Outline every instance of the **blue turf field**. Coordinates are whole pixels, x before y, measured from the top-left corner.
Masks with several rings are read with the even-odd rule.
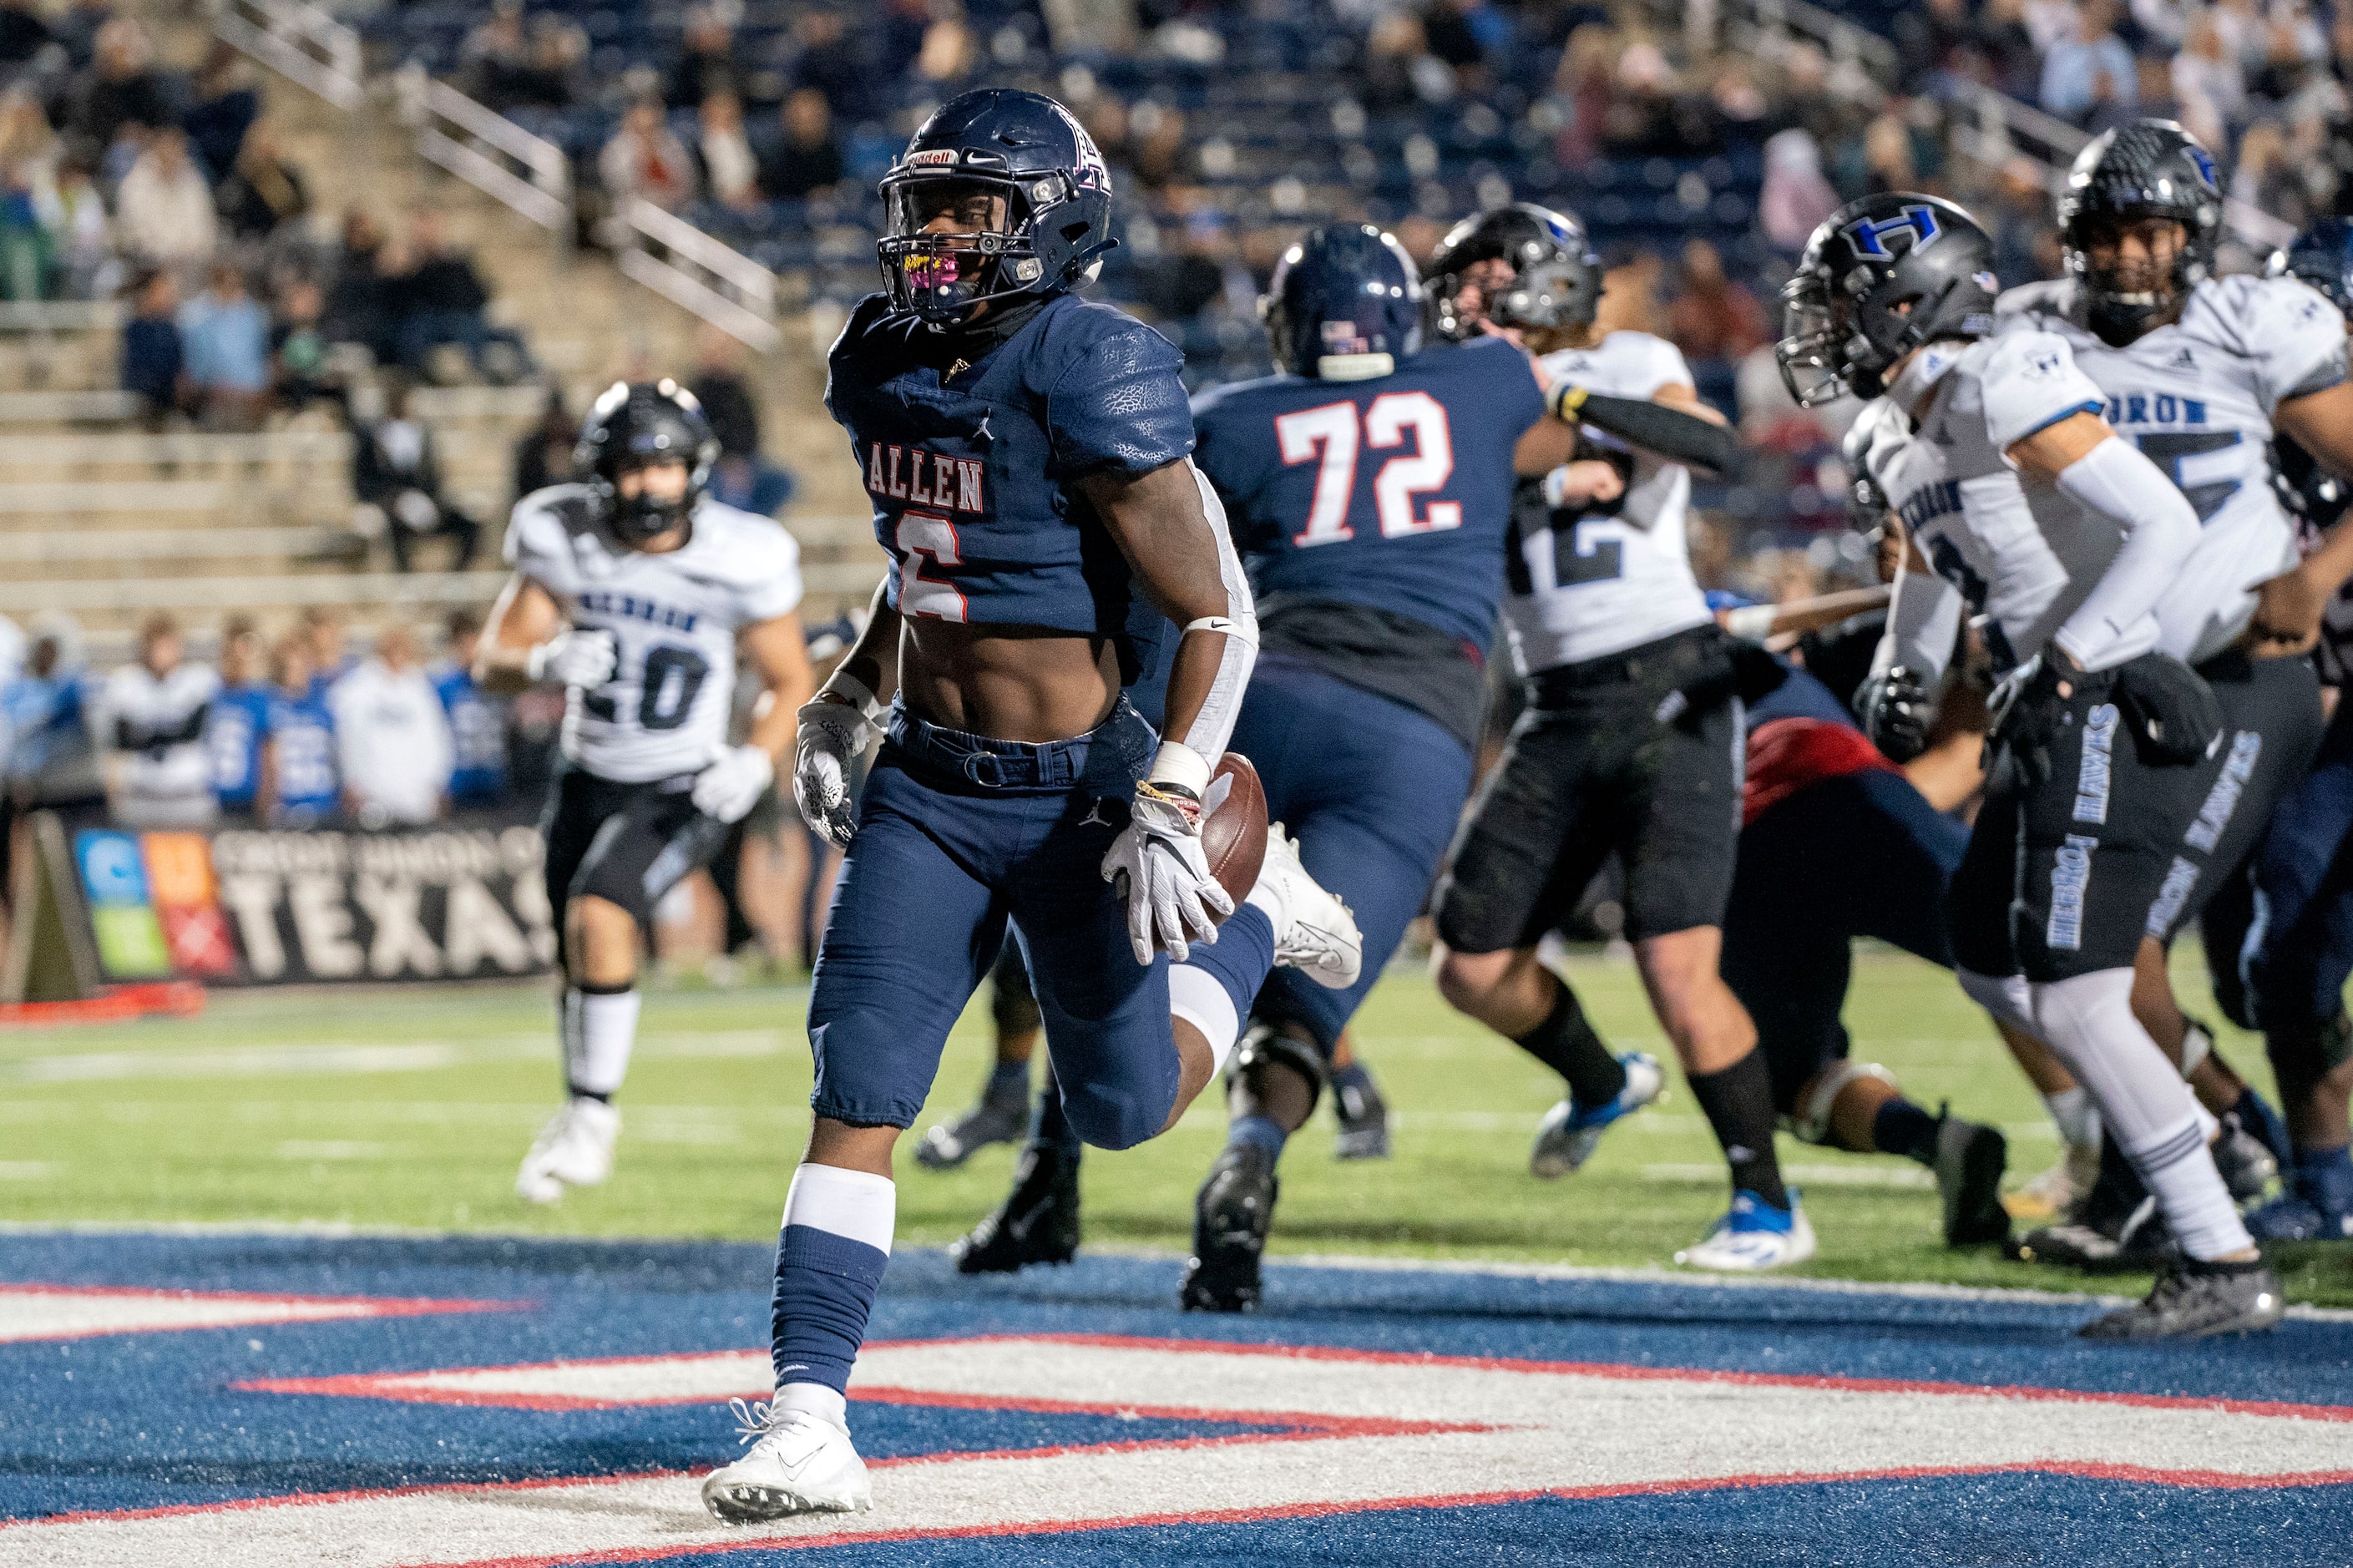
[[[1415,1565],[1502,1561],[1665,1563],[2348,1563],[2353,1551],[2353,1322],[2300,1317],[2269,1338],[2178,1349],[2089,1348],[2070,1337],[2091,1306],[2055,1299],[1293,1265],[1276,1268],[1264,1315],[1220,1320],[1175,1312],[1173,1261],[1103,1258],[1007,1282],[972,1283],[920,1251],[893,1260],[852,1421],[875,1473],[879,1510],[858,1523],[896,1538],[860,1544],[796,1536],[813,1563],[1261,1562]],[[691,1473],[733,1451],[722,1394],[754,1390],[766,1321],[766,1250],[729,1245],[16,1232],[0,1244],[0,1564],[198,1560],[224,1548],[240,1563],[775,1562],[692,1515]],[[328,1503],[239,1507],[294,1494],[333,1494]]]

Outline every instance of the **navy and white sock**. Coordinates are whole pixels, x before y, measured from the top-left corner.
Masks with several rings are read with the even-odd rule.
[[[1170,966],[1169,982],[1172,1015],[1198,1028],[1212,1049],[1216,1071],[1222,1071],[1261,987],[1275,964],[1274,922],[1255,891],[1220,926],[1216,942],[1192,944],[1187,962]]]
[[[804,1163],[795,1174],[783,1215],[773,1301],[773,1357],[778,1405],[815,1411],[847,1429],[841,1405],[879,1284],[887,1267],[895,1217],[895,1184],[885,1176]]]

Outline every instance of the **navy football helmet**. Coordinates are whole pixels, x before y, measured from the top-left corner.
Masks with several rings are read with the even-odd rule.
[[[1280,258],[1260,306],[1277,366],[1292,374],[1336,381],[1362,380],[1391,374],[1398,361],[1420,348],[1423,292],[1416,268],[1399,242],[1372,225],[1341,224],[1312,230]]]
[[[1785,326],[1775,353],[1785,384],[1801,406],[1817,406],[1847,393],[1868,399],[1883,392],[1884,373],[1911,352],[1937,339],[1973,339],[1991,334],[1997,287],[1994,242],[1966,211],[1939,198],[1914,193],[1889,193],[1862,198],[1840,209],[1816,229],[1781,295]]]
[[[597,398],[585,419],[574,460],[602,501],[615,535],[626,543],[638,544],[659,535],[687,519],[702,494],[719,455],[719,444],[696,398],[675,382],[666,378],[653,383],[616,383]],[[673,459],[688,468],[688,483],[681,499],[660,502],[644,494],[626,500],[618,494],[617,480],[625,468]]]
[[[2135,341],[2200,281],[2212,277],[2222,221],[2223,195],[2212,157],[2194,135],[2172,121],[2145,120],[2101,133],[2076,156],[2055,207],[2066,267],[2084,295],[2087,326],[2105,342],[2118,347]],[[2170,220],[2182,226],[2185,243],[2175,254],[2165,289],[2139,268],[2094,268],[2088,249],[2105,229],[2148,219]]]
[[[2353,316],[2353,222],[2337,216],[2317,220],[2283,250],[2274,253],[2265,270],[2269,277],[2294,276],[2325,295],[2343,311]]]
[[[1009,89],[982,89],[964,93],[941,107],[922,125],[880,185],[886,205],[886,229],[876,248],[893,308],[913,311],[936,328],[962,324],[984,303],[1057,294],[1080,283],[1115,242],[1110,235],[1112,192],[1107,168],[1089,134],[1061,105],[1039,94]],[[929,228],[944,215],[957,223],[953,232]]]
[[[1458,223],[1432,251],[1426,271],[1435,329],[1441,337],[1459,342],[1479,334],[1481,318],[1501,327],[1534,330],[1567,330],[1593,321],[1602,289],[1602,265],[1582,224],[1571,215],[1530,203],[1514,203]],[[1458,306],[1467,270],[1482,261],[1503,261],[1514,274],[1508,288],[1482,289],[1483,302],[1478,318],[1464,318]]]

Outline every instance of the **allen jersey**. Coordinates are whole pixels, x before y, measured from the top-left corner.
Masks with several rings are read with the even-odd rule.
[[[2331,301],[2296,279],[2232,276],[2197,284],[2179,321],[2154,330],[2123,349],[2110,346],[2079,323],[2073,280],[2030,285],[2005,292],[1998,305],[1999,331],[2051,333],[2069,344],[2080,369],[2101,389],[2105,416],[2120,436],[2134,441],[2184,491],[2204,527],[2179,587],[2159,603],[2163,650],[2194,664],[2215,655],[2235,639],[2253,614],[2256,584],[2295,566],[2297,557],[2294,530],[2273,489],[2270,450],[2275,405],[2342,378],[2344,320]]]
[[[702,497],[692,510],[690,540],[677,551],[653,555],[617,543],[600,524],[602,507],[586,485],[565,484],[533,492],[517,503],[504,542],[508,564],[554,595],[573,626],[611,632],[618,650],[615,674],[603,686],[569,692],[563,746],[567,759],[600,779],[638,784],[700,772],[726,743],[739,631],[793,612],[803,595],[797,543],[780,524]]]
[[[1615,653],[1707,623],[1711,616],[1689,563],[1686,527],[1691,479],[1685,467],[1630,451],[1607,435],[1588,430],[1584,439],[1607,450],[1628,453],[1632,475],[1623,497],[1609,506],[1578,511],[1546,507],[1534,479],[1523,481],[1514,510],[1503,613],[1516,667],[1523,676]],[[1539,361],[1545,374],[1604,395],[1647,400],[1667,384],[1693,384],[1687,363],[1673,344],[1647,333],[1620,330],[1593,347],[1556,352]]]
[[[1188,457],[1194,434],[1177,348],[1150,328],[1116,310],[1064,293],[1034,307],[1015,307],[992,329],[944,334],[873,295],[859,305],[829,354],[826,405],[848,434],[873,509],[876,537],[889,555],[887,602],[903,615],[967,623],[1031,626],[1115,641],[1127,683],[1150,668],[1164,620],[1134,583],[1127,562],[1076,484],[1101,471],[1142,475]]]
[[[2005,670],[2039,653],[2100,578],[2122,545],[2121,532],[2048,484],[2023,479],[2004,455],[2015,442],[2063,419],[2101,406],[2101,390],[2076,367],[2067,342],[2049,333],[2016,332],[1972,342],[1941,341],[1921,349],[1885,396],[1865,409],[1872,432],[1865,465],[1936,578],[1901,577],[1888,623],[1892,661],[1926,673],[1944,671],[1964,612],[1978,626],[1996,668]],[[2156,647],[2158,630],[2153,615],[2099,658],[2103,668]]]
[[[1196,462],[1219,492],[1263,618],[1277,615],[1285,598],[1324,600],[1387,612],[1433,629],[1482,660],[1493,635],[1514,489],[1513,452],[1521,435],[1546,416],[1544,395],[1526,353],[1499,337],[1440,345],[1406,358],[1390,375],[1358,382],[1331,382],[1282,374],[1214,389],[1195,402]]]

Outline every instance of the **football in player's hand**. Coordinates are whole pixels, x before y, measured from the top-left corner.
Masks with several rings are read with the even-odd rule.
[[[1267,804],[1261,782],[1248,758],[1229,751],[1222,756],[1203,797],[1202,849],[1209,869],[1238,910],[1257,881],[1266,851],[1269,827]]]

